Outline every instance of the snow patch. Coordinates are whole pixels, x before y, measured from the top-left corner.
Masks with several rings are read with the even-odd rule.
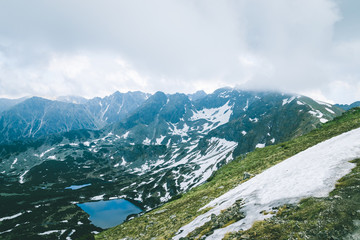
[[[103,200],[103,198],[105,194],[100,195],[96,196],[95,196],[90,199],[90,200],[94,201]]]
[[[164,182],[163,187],[166,193],[165,196],[160,198],[161,203],[162,202],[165,202],[169,200],[171,197],[167,187],[167,183],[165,183]]]
[[[151,164],[151,168],[157,168],[155,167],[160,166],[165,163],[165,160],[160,158],[161,159],[158,159],[155,163]]]
[[[332,110],[328,108],[325,108],[327,111],[333,114],[334,114],[336,113]]]
[[[330,108],[332,107],[332,105],[328,103],[317,100],[313,100],[316,102],[321,105],[324,105]]]
[[[11,232],[13,229],[10,229],[2,232],[0,232],[0,236],[1,235],[5,233]]]
[[[320,122],[323,123],[325,123],[329,121],[330,120],[328,120],[324,118],[320,118]]]
[[[147,138],[141,143],[144,145],[150,145],[151,141],[151,139]]]
[[[324,114],[318,110],[312,111],[314,110],[310,110],[309,113],[314,116],[320,119],[321,118],[322,118]]]
[[[199,111],[193,111],[193,116],[189,120],[194,121],[202,119],[209,121],[209,122],[218,123],[217,126],[219,126],[229,122],[230,117],[232,114],[232,107],[234,106],[230,106],[230,101],[227,102],[227,103],[222,106],[218,108],[214,108],[208,109],[205,108]]]
[[[182,128],[181,129],[177,128],[178,127],[174,124],[170,123],[171,124],[173,129],[172,130],[170,126],[169,128],[172,133],[172,135],[178,135],[184,137],[188,136],[189,127],[185,122]]]
[[[10,168],[13,169],[14,168],[13,164],[14,165],[17,163],[18,159],[19,158],[15,158],[13,162],[14,163],[12,163]]]
[[[21,175],[20,175],[19,179],[19,183],[22,184],[26,181],[24,181],[24,176],[26,175],[29,170],[27,170]]]
[[[1,218],[0,217],[0,222],[5,221],[3,220],[8,220],[16,218],[22,215],[24,213],[18,213],[14,215]]]
[[[47,150],[40,154],[40,158],[41,158],[47,153],[55,149],[54,147],[52,148],[51,148]]]
[[[283,106],[292,102],[296,97],[294,96],[290,98],[283,99],[282,106]]]
[[[135,198],[134,199],[134,200],[142,202],[143,201],[142,198],[142,192],[138,194],[140,195]]]
[[[126,133],[121,136],[121,138],[127,139],[130,132],[131,131],[127,131]]]
[[[263,143],[259,143],[254,147],[257,148],[264,148],[265,146],[265,144]]]
[[[207,239],[222,239],[226,233],[236,231],[249,229],[255,221],[262,220],[270,216],[265,216],[259,212],[267,209],[280,206],[284,204],[294,204],[307,197],[326,197],[333,189],[338,179],[349,173],[355,164],[348,162],[352,160],[360,157],[360,128],[358,128],[327,140],[293,156],[255,176],[246,182],[237,186],[223,195],[215,199],[200,209],[212,207],[212,209],[196,218],[191,222],[180,229],[178,233],[173,239],[179,239],[210,220],[212,214],[218,215],[221,211],[230,207],[239,199],[243,199],[244,203],[242,210],[245,214],[245,218],[224,228],[215,230]]]
[[[155,139],[157,145],[161,145],[162,142],[165,138],[166,137],[161,135],[158,139],[157,137],[156,140]]]
[[[237,146],[237,143],[214,137],[208,140],[209,147],[206,151],[204,155],[200,154],[200,150],[196,150],[192,152],[187,154],[185,157],[178,161],[174,161],[181,152],[175,154],[168,162],[174,162],[168,166],[167,166],[162,169],[174,168],[180,166],[184,164],[188,164],[198,166],[195,170],[191,172],[187,175],[183,175],[184,179],[180,184],[180,188],[183,190],[187,190],[191,187],[195,187],[201,184],[208,179],[215,170],[217,170],[217,164],[222,161],[225,160],[226,163],[232,160],[232,153]],[[195,184],[195,179],[198,181]]]
[[[246,111],[248,109],[249,105],[249,100],[247,98],[246,105],[243,109],[243,111]]]
[[[114,133],[110,132],[104,137],[100,139],[103,141],[104,141],[108,138],[112,136],[113,134]]]
[[[123,156],[122,159],[121,166],[125,166],[127,163],[124,158]]]
[[[49,235],[53,233],[56,233],[64,231],[65,230],[49,230],[51,231],[47,231],[42,233],[38,233],[38,235]]]
[[[71,237],[72,234],[75,233],[76,230],[72,229],[72,230],[66,238],[66,240],[72,240]]]
[[[171,143],[171,139],[170,137],[166,145],[168,149],[170,147]]]
[[[256,118],[251,119],[253,118],[249,118],[249,121],[257,123],[255,122],[258,122],[258,118],[254,117]]]

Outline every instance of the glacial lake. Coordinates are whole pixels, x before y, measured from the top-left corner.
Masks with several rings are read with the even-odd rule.
[[[64,188],[66,189],[77,190],[78,189],[92,185],[91,184],[90,182],[89,184],[77,185],[72,185],[69,187]]]
[[[77,204],[81,209],[90,215],[90,220],[94,225],[104,229],[108,228],[113,227],[120,224],[125,221],[128,215],[135,214],[142,212],[141,209],[130,202],[124,199],[116,199],[114,200],[102,201],[92,202]]]

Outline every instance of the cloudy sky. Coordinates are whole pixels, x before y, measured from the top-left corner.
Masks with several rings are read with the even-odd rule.
[[[356,0],[154,0],[56,0],[52,1],[44,0],[0,0],[0,97],[14,98],[34,95],[52,98],[62,95],[80,95],[85,97],[106,96],[117,90],[122,92],[139,90],[151,93],[160,90],[168,93],[181,92],[189,93],[202,89],[209,93],[219,87],[230,86],[244,89],[275,90],[302,94],[330,102],[349,103],[360,99],[360,1]]]

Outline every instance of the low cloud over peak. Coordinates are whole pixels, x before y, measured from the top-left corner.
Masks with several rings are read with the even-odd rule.
[[[354,12],[358,4],[356,0],[343,1],[317,0],[271,1],[261,0],[195,1],[146,1],[142,0],[124,1],[107,0],[103,1],[33,1],[16,0],[0,2],[0,96],[15,97],[30,95],[50,96],[69,95],[81,95],[86,97],[103,96],[116,91],[139,90],[149,92],[160,90],[166,92],[194,92],[202,88],[209,92],[223,86],[235,86],[247,89],[267,89],[303,93],[308,93],[314,97],[342,103],[356,101],[360,92],[359,67],[360,61],[360,35],[355,33],[360,19]]]

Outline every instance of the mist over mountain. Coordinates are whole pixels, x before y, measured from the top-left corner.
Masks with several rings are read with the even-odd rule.
[[[27,98],[28,97],[24,97],[22,98],[14,99],[0,98],[0,113],[4,111],[9,109],[19,103],[26,100]]]

